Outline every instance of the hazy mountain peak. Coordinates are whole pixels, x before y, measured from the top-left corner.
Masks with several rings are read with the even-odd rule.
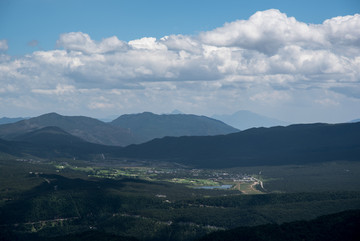
[[[66,117],[64,116],[63,116],[57,113],[53,112],[49,113],[48,113],[32,118],[28,119],[31,121],[35,120],[48,121],[56,120],[62,118]]]
[[[162,114],[160,115],[149,112],[145,112],[137,114],[132,114],[122,115],[110,123],[113,125],[127,129],[136,136],[135,137],[143,142],[156,138],[167,136],[201,136],[227,134],[239,131],[238,130],[220,121],[208,117],[186,114]]]
[[[147,111],[143,112],[136,115],[144,115],[153,116],[157,116],[157,114]]]
[[[243,130],[255,127],[262,127],[281,126],[285,126],[289,124],[283,121],[272,118],[265,116],[246,110],[240,110],[232,114],[224,115],[213,115],[212,117],[241,130]]]
[[[173,110],[170,114],[184,114],[184,113],[177,109]]]
[[[51,116],[58,117],[63,116],[55,112],[49,112],[51,113],[47,113],[39,116],[40,117]]]
[[[47,113],[30,119],[38,119],[45,120],[50,119],[50,120],[54,119],[71,120],[81,119],[89,121],[98,122],[103,122],[95,118],[84,116],[68,116],[59,114],[55,112],[50,112],[52,113]]]

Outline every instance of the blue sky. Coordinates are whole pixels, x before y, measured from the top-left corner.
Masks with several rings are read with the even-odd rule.
[[[84,115],[103,118],[109,116],[146,111],[158,113],[168,113],[175,109],[188,113],[208,115],[233,113],[239,110],[248,110],[289,122],[343,122],[360,117],[360,0],[324,1],[268,1],[264,0],[242,1],[152,1],[28,0],[0,0],[0,116],[34,116],[49,112],[56,112],[66,115]]]
[[[12,55],[19,55],[39,49],[49,50],[56,47],[55,43],[61,33],[72,32],[86,32],[95,40],[99,40],[116,35],[119,39],[127,41],[144,37],[155,37],[160,38],[166,35],[175,34],[193,35],[201,31],[207,31],[221,26],[226,22],[230,22],[240,19],[246,19],[256,12],[273,8],[278,9],[290,16],[294,16],[297,20],[308,23],[321,23],[326,19],[337,16],[341,16],[358,13],[360,8],[360,0],[317,0],[292,1],[276,0],[272,1],[266,0],[239,1],[227,0],[222,1],[206,0],[189,1],[189,0],[176,1],[162,0],[134,0],[130,1],[118,0],[60,0],[0,0],[0,39],[7,39],[9,47],[8,53]],[[38,44],[31,47],[31,41]]]

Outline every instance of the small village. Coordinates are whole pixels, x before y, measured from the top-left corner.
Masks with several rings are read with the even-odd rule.
[[[261,171],[258,175],[252,174],[242,173],[233,170],[199,169],[182,168],[146,167],[142,166],[138,167],[135,166],[125,167],[124,166],[115,168],[114,167],[102,166],[98,163],[96,165],[86,166],[78,166],[69,164],[69,162],[64,162],[55,165],[57,173],[69,170],[84,172],[91,178],[108,178],[112,179],[127,178],[143,179],[149,181],[162,181],[183,184],[190,188],[214,190],[218,189],[225,190],[237,190],[242,192],[245,194],[260,194],[266,192],[261,176]]]

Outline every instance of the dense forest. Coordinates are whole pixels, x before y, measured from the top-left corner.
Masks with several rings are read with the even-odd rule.
[[[22,171],[18,169],[18,162],[8,163],[3,162],[1,167],[6,167],[12,174],[4,173],[3,177],[13,178],[12,188],[7,188],[6,179],[1,188],[0,223],[2,240],[60,240],[64,235],[75,240],[94,235],[94,237],[101,236],[106,240],[136,240],[147,240],[151,241],[162,240],[184,241],[198,238],[214,231],[225,230],[243,226],[253,226],[269,224],[274,225],[301,220],[310,220],[319,216],[343,211],[351,209],[360,209],[360,192],[352,191],[346,191],[291,193],[273,193],[258,195],[243,195],[237,191],[207,190],[189,188],[183,185],[159,181],[155,182],[132,178],[108,179],[90,178],[77,171],[66,170],[60,175],[49,167],[41,164],[30,164],[22,163]],[[38,167],[39,173],[33,173],[29,174],[28,170],[33,170],[34,165]]]
[[[360,239],[360,210],[352,210],[330,215],[322,216],[314,220],[308,221],[299,221],[280,224],[282,225],[274,224],[269,224],[252,227],[242,227],[226,231],[216,232],[197,240],[199,241],[239,241],[243,240],[272,241],[280,241],[284,240],[300,241],[304,240],[311,241],[341,241],[345,240],[350,241],[355,241]]]

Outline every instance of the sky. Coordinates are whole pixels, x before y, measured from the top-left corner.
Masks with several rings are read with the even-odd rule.
[[[240,110],[247,110],[292,123],[326,122],[331,123],[346,122],[360,117],[360,0],[321,1],[271,1],[267,0],[237,1],[216,1],[208,0],[186,1],[144,1],[38,0],[0,0],[0,117],[37,116],[51,111],[66,115],[84,115],[99,118],[115,117],[123,114],[150,111],[156,113],[168,113],[175,109],[188,113],[211,116],[215,114],[230,114]]]

